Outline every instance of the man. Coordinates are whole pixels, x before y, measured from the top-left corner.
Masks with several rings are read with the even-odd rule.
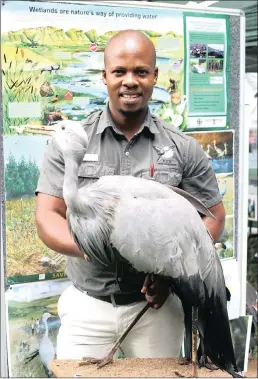
[[[126,338],[122,346],[124,352],[127,357],[161,357],[178,356],[183,338],[183,313],[180,301],[176,296],[168,293],[168,287],[164,279],[157,277],[152,281],[150,276],[135,271],[127,262],[108,267],[100,267],[86,260],[71,238],[66,221],[66,207],[62,195],[64,165],[61,153],[53,141],[48,146],[37,189],[37,207],[36,218],[38,233],[43,242],[50,248],[68,256],[67,273],[73,284],[60,297],[58,307],[61,324],[57,341],[57,359],[77,359],[87,355],[100,358],[106,355],[117,339],[144,305],[145,297],[153,306],[138,322]],[[109,102],[104,110],[93,113],[82,123],[89,136],[89,146],[79,171],[79,187],[95,182],[101,175],[130,175],[152,179],[162,183],[181,187],[200,199],[216,215],[216,220],[205,218],[203,220],[214,239],[218,239],[223,229],[225,214],[215,176],[201,147],[194,139],[167,125],[161,120],[150,114],[147,103],[151,97],[154,85],[157,81],[158,70],[155,66],[155,47],[143,33],[133,30],[118,32],[109,42],[105,50],[104,59],[103,81],[107,86]]]

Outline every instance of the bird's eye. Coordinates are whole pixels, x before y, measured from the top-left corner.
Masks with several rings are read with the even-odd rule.
[[[65,130],[65,126],[62,126],[61,129],[64,130]]]

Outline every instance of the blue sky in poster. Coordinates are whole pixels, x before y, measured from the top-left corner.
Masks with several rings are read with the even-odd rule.
[[[122,6],[106,6],[90,4],[85,5],[56,3],[48,2],[6,1],[4,6],[2,6],[1,18],[2,24],[1,29],[1,33],[27,28],[53,26],[57,28],[68,29],[74,27],[84,30],[88,30],[92,28],[96,28],[100,34],[110,30],[118,30],[132,28],[136,29],[155,30],[164,33],[172,30],[178,34],[183,35],[183,15],[181,11],[164,9],[144,8]],[[49,9],[55,13],[45,13],[42,9]],[[81,11],[84,14],[75,14],[71,12]],[[144,18],[150,14],[153,18]],[[109,17],[109,14],[114,11],[114,15]],[[39,11],[30,11],[35,8]],[[61,13],[62,10],[69,13]],[[97,15],[97,12],[102,14]]]
[[[20,161],[23,156],[26,161],[30,159],[34,160],[35,158],[36,163],[40,166],[43,158],[47,143],[47,140],[51,138],[50,136],[36,135],[26,135],[22,136],[16,135],[9,136],[4,136],[4,161],[6,165],[9,155],[11,154],[15,157],[16,161]]]

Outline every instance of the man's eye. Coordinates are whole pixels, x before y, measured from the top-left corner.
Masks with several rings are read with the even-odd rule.
[[[138,74],[141,76],[145,76],[149,73],[145,70],[138,70]]]
[[[124,72],[121,70],[115,70],[112,72],[116,75],[122,75]]]

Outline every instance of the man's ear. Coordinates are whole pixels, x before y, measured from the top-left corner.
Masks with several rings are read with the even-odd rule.
[[[107,84],[106,81],[106,71],[104,68],[102,71],[102,80],[105,85]]]
[[[157,82],[158,76],[158,67],[155,67],[154,74],[154,84],[158,83]]]

